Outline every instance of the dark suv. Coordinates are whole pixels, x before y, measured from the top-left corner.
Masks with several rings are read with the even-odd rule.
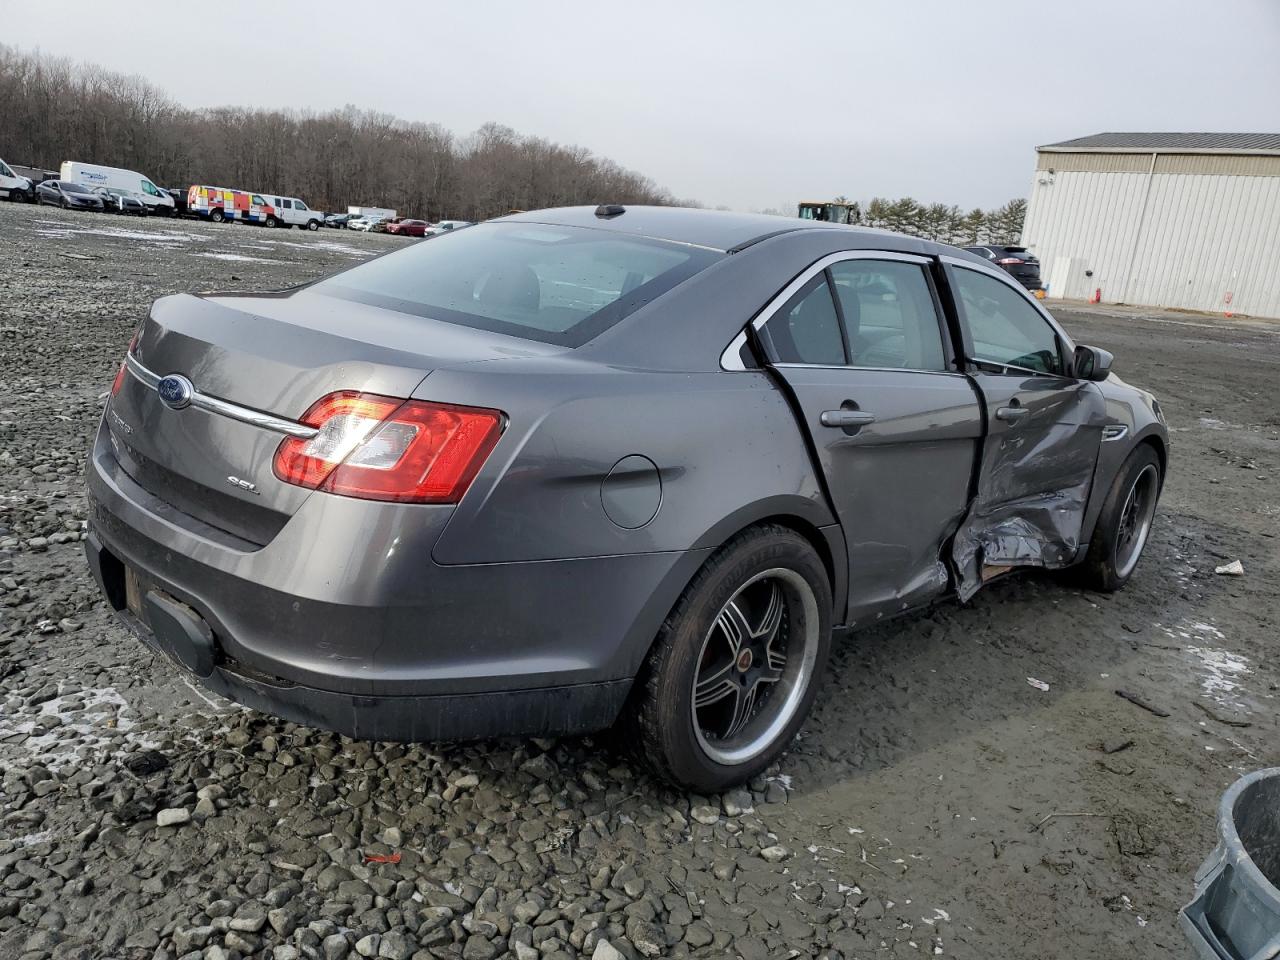
[[[965,250],[984,258],[1001,267],[1010,274],[1025,288],[1033,291],[1043,289],[1040,273],[1039,260],[1024,247],[1020,246],[977,245],[964,247]]]

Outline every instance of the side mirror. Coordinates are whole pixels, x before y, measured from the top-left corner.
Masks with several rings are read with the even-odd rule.
[[[1075,376],[1080,379],[1098,382],[1106,380],[1110,373],[1114,357],[1110,352],[1096,347],[1081,345],[1075,348],[1073,358],[1073,367]]]

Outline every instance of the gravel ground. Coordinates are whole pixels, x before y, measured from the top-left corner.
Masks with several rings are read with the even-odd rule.
[[[99,602],[82,556],[84,454],[124,345],[152,299],[166,292],[214,288],[273,288],[304,281],[406,241],[327,230],[317,234],[104,216],[0,203],[0,958],[40,958],[486,958],[1010,956],[1163,958],[1191,955],[1175,924],[1195,868],[1212,845],[1216,800],[1242,771],[1280,763],[1275,718],[1280,450],[1280,326],[1165,313],[1064,307],[1056,312],[1079,339],[1115,350],[1119,374],[1160,394],[1174,433],[1173,469],[1147,555],[1129,588],[1108,598],[1035,574],[999,582],[974,598],[840,643],[815,715],[780,766],[742,791],[711,797],[681,795],[652,780],[604,738],[413,746],[359,743],[250,712],[203,693],[129,637]],[[1157,716],[1114,694],[1130,690],[1169,716]],[[1244,577],[1214,576],[1214,566],[1241,559]]]

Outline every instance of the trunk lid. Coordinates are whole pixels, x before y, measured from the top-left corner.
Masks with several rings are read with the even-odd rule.
[[[176,296],[158,300],[141,331],[132,356],[156,378],[179,373],[201,394],[289,421],[298,421],[317,400],[329,393],[348,390],[407,398],[431,371],[440,366],[561,350],[553,347],[303,291],[287,294]],[[268,543],[313,491],[279,481],[271,470],[274,454],[284,437],[280,431],[194,406],[171,410],[140,377],[126,374],[119,393],[111,400],[107,422],[118,461],[137,483],[178,510],[247,541],[247,548]]]

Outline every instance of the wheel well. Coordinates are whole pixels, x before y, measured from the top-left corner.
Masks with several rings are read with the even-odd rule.
[[[1167,469],[1167,451],[1164,442],[1157,436],[1151,435],[1144,438],[1140,441],[1140,445],[1144,444],[1152,447],[1158,458],[1160,469],[1160,483],[1162,488],[1166,477]]]
[[[736,532],[734,536],[754,527],[768,525],[782,526],[790,529],[806,539],[818,554],[822,561],[832,590],[833,600],[838,603],[836,596],[837,583],[833,558],[827,540],[818,528],[808,521],[793,515],[774,515],[757,521]]]

